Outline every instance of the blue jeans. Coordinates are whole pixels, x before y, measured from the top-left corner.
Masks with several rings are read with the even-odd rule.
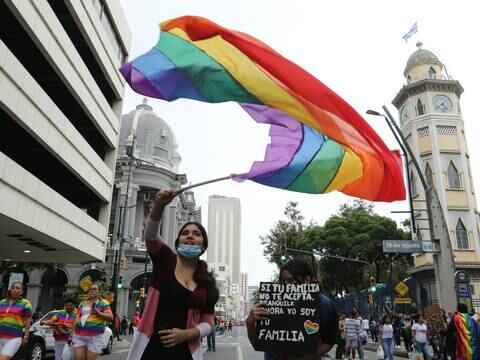
[[[415,342],[415,346],[414,347],[416,352],[422,353],[424,358],[424,360],[431,360],[431,356],[428,347],[428,343],[426,342]]]
[[[394,360],[393,359],[393,354],[394,346],[393,339],[391,338],[384,338],[386,339],[382,339],[382,346],[384,353],[384,359]]]

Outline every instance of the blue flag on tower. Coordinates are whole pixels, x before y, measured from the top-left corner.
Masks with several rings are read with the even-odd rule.
[[[408,42],[408,39],[416,33],[418,32],[417,23],[418,22],[415,22],[410,29],[402,38],[407,42]]]

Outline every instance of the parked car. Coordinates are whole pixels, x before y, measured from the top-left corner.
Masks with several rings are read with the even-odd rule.
[[[53,335],[53,330],[50,326],[44,325],[40,325],[40,321],[49,320],[59,311],[57,309],[49,312],[33,324],[30,329],[29,342],[27,346],[22,346],[16,354],[14,359],[37,360],[43,360],[48,353],[54,353],[55,345],[55,341]],[[113,342],[113,337],[112,330],[106,326],[104,334],[104,346],[102,350],[104,354],[109,354],[112,352]]]

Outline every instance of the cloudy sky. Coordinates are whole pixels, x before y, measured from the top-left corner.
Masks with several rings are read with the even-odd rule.
[[[156,0],[120,0],[132,33],[131,59],[149,50],[157,41],[160,21],[184,15],[198,15],[206,17],[226,27],[246,32],[264,41],[283,55],[304,68],[340,95],[363,115],[367,109],[380,110],[384,103],[397,116],[391,101],[404,84],[403,71],[408,57],[416,50],[415,43],[420,38],[425,48],[433,51],[446,66],[450,76],[459,81],[465,90],[461,102],[471,157],[471,165],[476,189],[480,189],[480,153],[476,137],[480,132],[480,120],[477,107],[480,99],[479,42],[480,26],[476,2],[460,2],[455,6],[449,1],[337,1],[312,1],[245,0],[241,1],[187,0],[160,1]],[[154,99],[148,99],[154,111],[169,123],[176,135],[182,160],[181,169],[193,183],[230,174],[248,171],[252,161],[263,159],[265,147],[269,141],[267,127],[255,123],[235,104],[208,104],[184,100],[169,103]],[[338,209],[339,205],[353,199],[337,192],[324,195],[300,194],[267,187],[248,182],[239,184],[231,180],[199,188],[195,191],[197,202],[203,207],[203,218],[206,226],[209,194],[240,197],[242,210],[242,250],[241,269],[249,273],[250,285],[269,279],[274,268],[263,259],[259,236],[267,233],[276,221],[283,218],[283,209],[288,201],[298,201],[300,209],[306,218],[321,224]],[[391,148],[397,148],[394,138],[381,118],[365,115],[365,119],[369,122]],[[374,206],[378,213],[402,221],[406,216],[394,216],[390,210],[408,210],[406,201],[390,204],[378,203]],[[124,113],[131,111],[143,98],[127,88],[124,104]],[[407,44],[402,38],[416,20],[420,34],[412,36]]]

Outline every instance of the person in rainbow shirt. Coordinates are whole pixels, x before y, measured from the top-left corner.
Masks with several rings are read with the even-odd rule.
[[[64,349],[67,344],[72,338],[73,326],[76,318],[77,312],[74,299],[66,299],[64,303],[64,309],[60,310],[49,320],[45,320],[40,322],[41,325],[48,325],[52,327],[54,331],[55,345],[55,360],[61,360]]]
[[[0,301],[0,360],[7,360],[11,359],[22,345],[28,344],[30,324],[31,326],[32,308],[31,303],[26,299],[22,298],[23,292],[23,284],[20,282],[13,282],[10,289],[8,298]],[[25,327],[25,334],[23,330]]]
[[[96,360],[103,347],[103,335],[107,321],[113,321],[113,316],[109,302],[104,299],[100,298],[99,284],[93,283],[88,290],[88,298],[79,305],[74,326],[73,344],[75,351],[75,360]]]

